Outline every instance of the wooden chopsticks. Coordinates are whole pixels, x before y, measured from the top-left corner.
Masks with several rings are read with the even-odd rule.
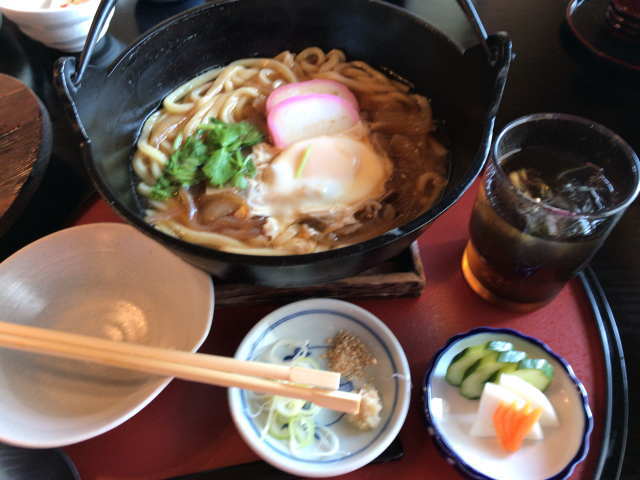
[[[356,394],[337,390],[340,377],[339,373],[300,367],[238,360],[233,358],[165,349],[103,339],[59,331],[4,322],[0,322],[0,346],[43,354],[86,361],[154,374],[226,387],[236,387],[259,392],[307,400],[326,408],[348,413],[355,413],[359,410],[360,396]],[[315,386],[308,387],[282,383],[272,380],[282,380],[299,384]]]

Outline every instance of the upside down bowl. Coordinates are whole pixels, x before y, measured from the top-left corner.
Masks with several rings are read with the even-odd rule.
[[[80,137],[85,167],[101,195],[125,220],[193,264],[220,278],[281,287],[325,282],[355,274],[398,254],[420,235],[429,224],[457,201],[480,172],[488,154],[496,114],[504,87],[511,57],[511,43],[505,34],[490,35],[487,40],[492,60],[479,45],[464,50],[426,21],[402,9],[378,0],[342,0],[338,8],[313,0],[228,0],[204,5],[170,18],[144,34],[105,69],[90,66],[77,78],[78,62],[70,56],[60,59],[56,69],[56,84]],[[133,147],[143,122],[167,94],[191,78],[214,66],[222,66],[240,58],[275,55],[284,50],[298,51],[314,45],[326,50],[336,48],[344,50],[349,58],[362,60],[378,68],[388,69],[415,84],[415,91],[430,98],[434,115],[444,126],[449,142],[450,170],[448,186],[438,203],[415,219],[369,240],[333,250],[302,255],[262,256],[228,253],[189,243],[161,232],[145,221],[143,208],[136,197],[130,163]]]

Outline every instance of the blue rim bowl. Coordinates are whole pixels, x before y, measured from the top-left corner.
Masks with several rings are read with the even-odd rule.
[[[452,337],[435,355],[431,365],[427,371],[423,383],[423,408],[426,426],[435,444],[447,461],[468,477],[480,480],[493,480],[495,479],[477,470],[462,459],[439,430],[430,413],[429,402],[431,395],[431,383],[434,372],[443,355],[460,341],[471,336],[487,333],[510,335],[517,337],[541,349],[562,366],[564,372],[575,386],[580,400],[584,417],[584,429],[580,445],[574,457],[561,471],[545,480],[563,480],[569,478],[578,464],[584,460],[588,454],[590,443],[590,437],[594,423],[585,387],[576,376],[570,364],[563,358],[557,354],[546,344],[541,341],[512,329],[481,327]]]

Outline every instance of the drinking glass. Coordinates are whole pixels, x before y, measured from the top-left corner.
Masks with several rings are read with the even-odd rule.
[[[522,117],[508,124],[496,139],[473,210],[470,222],[470,238],[463,254],[462,265],[463,274],[471,288],[484,299],[513,310],[526,311],[537,309],[552,300],[567,282],[588,263],[640,190],[640,163],[637,156],[626,142],[610,130],[587,119],[565,114],[545,113]]]
[[[613,32],[626,39],[640,42],[640,0],[610,0],[607,8],[606,17],[607,22]]]

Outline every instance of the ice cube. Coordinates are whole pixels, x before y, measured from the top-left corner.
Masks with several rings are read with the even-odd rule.
[[[552,185],[553,195],[551,202],[554,206],[582,214],[590,214],[605,209],[612,204],[615,190],[613,185],[604,173],[603,169],[591,163],[586,163],[584,165],[566,170],[558,174]]]
[[[533,200],[545,202],[552,200],[553,195],[552,189],[543,179],[541,175],[536,169],[530,168],[520,168],[509,173],[509,178],[512,184],[518,189]]]

